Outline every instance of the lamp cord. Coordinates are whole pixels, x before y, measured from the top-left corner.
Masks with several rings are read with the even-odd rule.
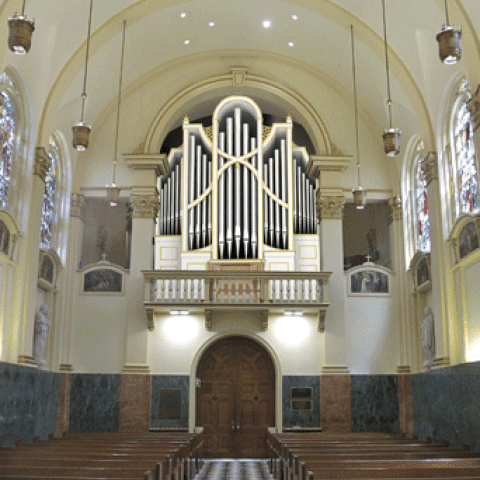
[[[119,87],[117,107],[117,120],[116,124],[115,145],[113,167],[113,184],[115,184],[115,176],[117,160],[118,139],[119,127],[120,114],[121,100],[121,96],[123,76],[124,59],[125,45],[125,41],[126,19],[123,22],[122,48],[121,59],[120,71],[119,82]]]
[[[351,33],[352,55],[352,71],[353,81],[354,101],[355,121],[356,143],[357,163],[358,181],[358,185],[361,186],[360,171],[360,159],[359,146],[358,123],[357,95],[356,82],[355,54],[354,35],[354,28],[351,24]]]
[[[93,4],[93,0],[90,0],[90,7],[87,38],[86,52],[85,61],[84,76],[84,80],[82,96],[81,120],[82,123],[84,119],[85,106],[85,102],[87,97],[86,85],[87,86],[88,65],[90,45],[91,27],[92,18]]]
[[[385,4],[385,0],[382,0],[383,14],[384,37],[385,51],[386,68],[387,90],[387,102],[389,114],[389,119],[390,129],[392,129],[392,105],[391,94],[390,81],[389,64],[388,51],[387,34],[386,13]]]
[[[447,0],[445,0],[445,6],[446,20],[446,24],[447,26],[450,25],[449,18],[449,14],[448,9]]]

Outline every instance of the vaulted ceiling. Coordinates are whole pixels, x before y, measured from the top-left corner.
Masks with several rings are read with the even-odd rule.
[[[238,57],[251,57],[254,66],[266,58],[274,58],[280,63],[291,65],[318,78],[312,89],[319,89],[326,85],[348,98],[352,95],[350,24],[354,25],[356,34],[357,82],[361,113],[379,133],[387,126],[385,56],[383,41],[382,0],[94,0],[86,120],[95,127],[113,110],[116,100],[120,54],[122,22],[127,21],[124,91],[128,93],[140,87],[146,79],[180,66],[187,68],[200,58],[216,58],[224,61],[226,72]],[[390,62],[391,66],[394,124],[403,130],[407,138],[415,133],[421,136],[429,148],[434,148],[442,92],[452,75],[464,73],[474,88],[480,81],[480,9],[477,0],[449,0],[450,22],[463,27],[463,58],[456,67],[440,64],[435,37],[445,20],[444,0],[386,0]],[[50,132],[59,125],[73,124],[79,120],[89,5],[89,0],[62,1],[50,0],[29,0],[26,5],[26,14],[36,20],[32,51],[23,57],[14,56],[6,47],[2,51],[4,67],[11,64],[29,81],[39,144],[44,143]],[[4,0],[0,6],[0,31],[6,40],[8,16],[21,9],[21,0]],[[284,110],[271,101],[268,105],[271,114],[284,114]],[[197,117],[212,113],[198,105],[195,111]],[[294,84],[296,79],[284,78],[285,84]],[[268,29],[261,25],[265,20],[272,22]]]

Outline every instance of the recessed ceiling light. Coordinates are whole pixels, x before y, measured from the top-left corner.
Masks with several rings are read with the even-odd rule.
[[[269,28],[271,25],[271,21],[269,20],[264,20],[262,23],[263,27],[265,28]]]
[[[181,13],[180,17],[181,15],[181,18],[185,18],[186,17],[186,13]]]
[[[211,27],[215,26],[215,22],[211,21],[210,23],[209,21],[209,26]]]
[[[292,15],[292,19],[295,20],[299,19],[298,18],[298,16],[296,15]]]
[[[291,47],[295,46],[294,45],[294,42],[290,42],[287,44]]]
[[[190,44],[190,40],[185,40],[184,43],[186,45]]]

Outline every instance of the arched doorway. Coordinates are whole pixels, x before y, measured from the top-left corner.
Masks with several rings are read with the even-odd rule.
[[[204,427],[206,436],[205,453],[206,458],[261,458],[266,456],[265,445],[265,437],[268,427],[275,426],[275,370],[271,357],[263,347],[254,341],[240,336],[222,338],[207,349],[200,360],[197,371],[197,378],[201,381],[197,393],[197,426]]]

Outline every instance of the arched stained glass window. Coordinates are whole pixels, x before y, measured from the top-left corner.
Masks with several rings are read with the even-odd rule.
[[[4,90],[0,94],[0,135],[1,145],[0,168],[0,209],[6,209],[8,202],[8,192],[11,180],[11,174],[12,162],[15,138],[15,120],[13,104],[8,94]]]
[[[53,235],[53,228],[55,221],[56,175],[56,168],[58,164],[58,147],[52,138],[50,142],[50,146],[48,154],[51,162],[50,168],[47,172],[45,180],[45,184],[44,199],[42,209],[41,233],[40,242],[40,248],[50,249]]]
[[[428,200],[427,181],[425,173],[423,169],[423,159],[419,159],[416,163],[416,174],[414,178],[415,184],[414,190],[415,192],[415,211],[414,211],[416,231],[416,251],[428,252],[431,250],[430,223],[428,208]]]
[[[457,203],[456,207],[457,213],[457,217],[465,213],[470,213],[478,209],[479,205],[478,192],[478,184],[477,171],[473,133],[470,114],[467,107],[467,102],[465,101],[458,110],[455,128],[455,145],[457,180]]]

